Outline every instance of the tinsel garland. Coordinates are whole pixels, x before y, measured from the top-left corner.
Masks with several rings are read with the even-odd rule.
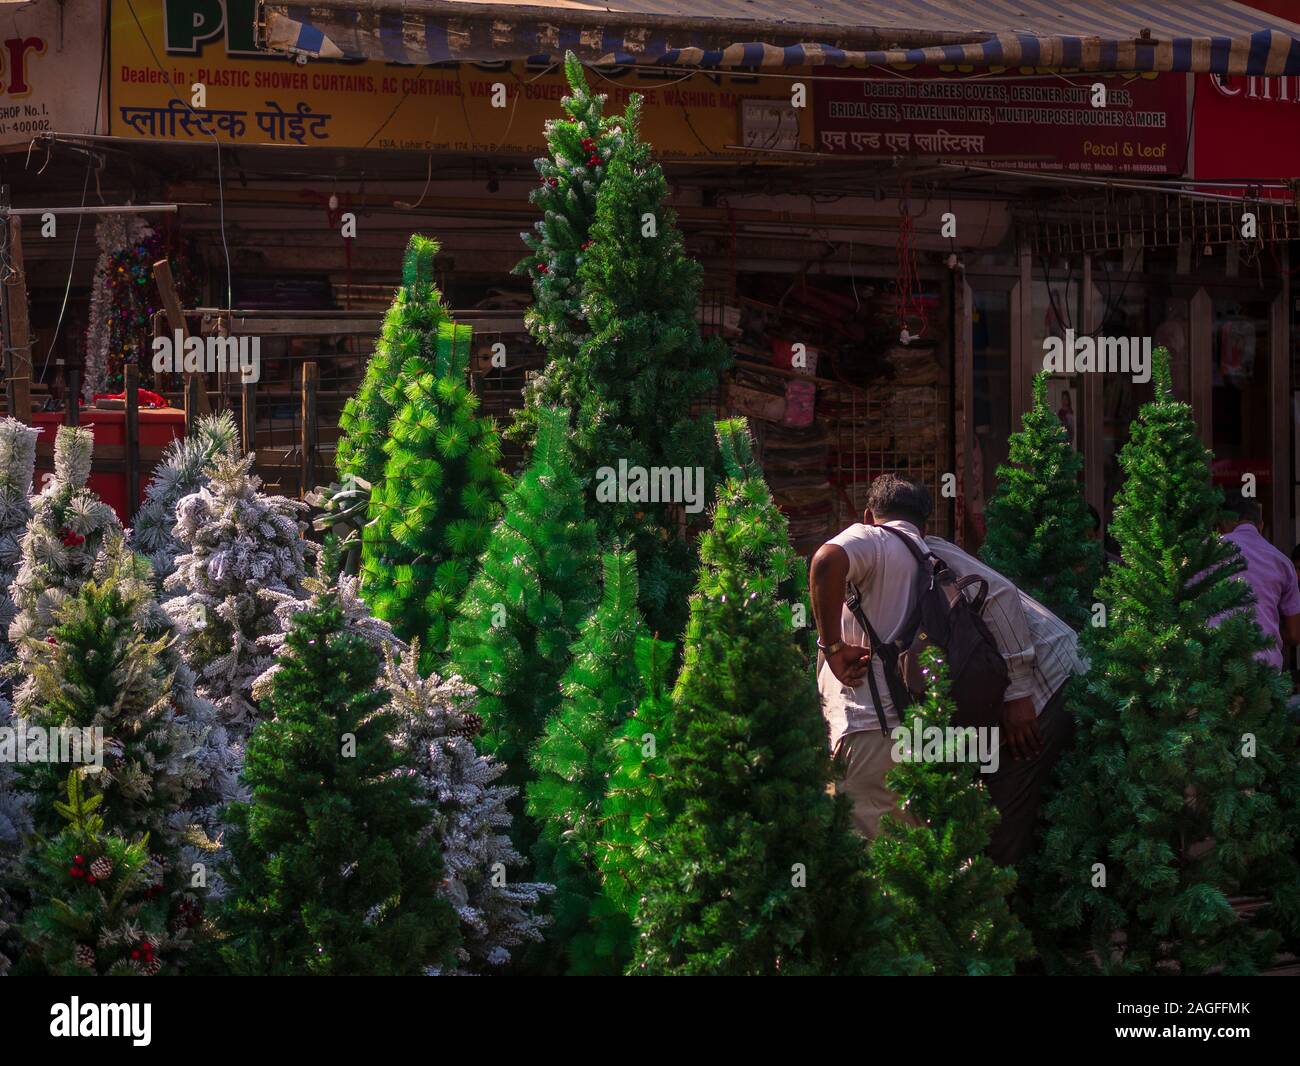
[[[152,384],[151,359],[142,357],[151,350],[153,314],[161,308],[161,300],[153,276],[153,263],[169,257],[182,304],[193,289],[185,256],[168,253],[168,242],[141,217],[122,215],[105,215],[96,226],[96,242],[99,251],[91,294],[82,393],[88,403],[99,393],[120,391],[123,386],[123,363],[134,360],[140,368],[140,384]]]

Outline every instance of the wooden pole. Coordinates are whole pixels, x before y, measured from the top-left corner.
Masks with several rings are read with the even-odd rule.
[[[184,384],[184,403],[186,430],[187,435],[193,433],[200,416],[199,405],[199,398],[201,394],[201,383],[197,374],[185,375]]]
[[[301,437],[301,472],[300,499],[315,488],[317,475],[318,425],[317,410],[317,395],[319,380],[319,368],[317,362],[309,361],[302,364]]]
[[[185,319],[168,260],[162,259],[153,264],[154,276],[169,325],[174,334],[179,331],[183,339],[189,336]],[[205,387],[198,389],[198,415],[206,415],[212,413]],[[189,380],[197,375],[186,373],[183,378],[187,397],[189,396]],[[184,353],[175,350],[174,356],[178,361]]]
[[[244,455],[256,451],[256,416],[255,383],[245,382],[242,386],[241,432]]]
[[[129,525],[134,517],[138,504],[140,489],[140,469],[138,395],[138,366],[133,362],[124,364],[125,420],[125,469],[127,494],[126,507],[126,520]]]
[[[75,426],[79,424],[80,367],[70,362],[65,365],[64,375],[65,387],[65,424]]]
[[[23,255],[21,218],[12,215],[8,220],[8,252],[9,272],[5,289],[5,297],[8,306],[5,367],[6,373],[6,392],[9,415],[26,424],[31,424],[31,406],[30,393],[32,373],[27,291]]]

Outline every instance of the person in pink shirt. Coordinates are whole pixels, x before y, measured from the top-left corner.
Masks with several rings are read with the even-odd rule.
[[[1232,493],[1225,504],[1226,517],[1219,527],[1223,539],[1235,545],[1246,562],[1246,569],[1235,575],[1250,586],[1253,594],[1256,621],[1260,628],[1272,641],[1272,646],[1257,653],[1257,657],[1280,670],[1284,668],[1283,645],[1300,645],[1300,588],[1297,583],[1297,572],[1290,559],[1263,537],[1261,509],[1257,500]]]

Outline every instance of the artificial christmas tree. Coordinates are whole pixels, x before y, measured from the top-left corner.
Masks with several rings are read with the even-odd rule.
[[[176,558],[184,549],[174,533],[177,505],[182,498],[198,491],[207,484],[209,467],[218,456],[236,459],[239,444],[238,430],[229,411],[201,418],[190,435],[174,441],[168,446],[146,490],[146,496],[133,521],[134,547],[149,558],[160,583],[174,571]]]
[[[882,914],[876,901],[862,841],[851,833],[845,799],[828,797],[829,767],[826,733],[815,686],[782,612],[771,599],[745,591],[736,574],[722,573],[717,591],[693,599],[683,669],[673,696],[675,715],[669,735],[658,739],[667,761],[663,793],[668,822],[660,848],[650,853],[637,879],[641,886],[635,971],[650,974],[776,975],[872,973],[887,967]]]
[[[886,815],[882,823],[884,831],[871,845],[875,881],[891,907],[900,954],[923,957],[928,972],[944,976],[1012,975],[1017,960],[1027,958],[1033,949],[1028,935],[1009,907],[1008,900],[1017,880],[1013,869],[997,866],[984,852],[999,818],[973,758],[978,749],[973,729],[959,737],[949,729],[954,708],[947,694],[946,671],[933,648],[924,654],[922,669],[928,681],[924,697],[907,709],[899,725],[907,734],[896,746],[895,763],[885,780],[915,824]]]
[[[659,741],[668,737],[672,724],[671,680],[676,646],[643,632],[637,636],[635,651],[639,700],[634,712],[617,729],[610,744],[609,757],[612,766],[602,802],[600,839],[597,844],[597,860],[605,896],[629,918],[635,920],[641,896],[642,873],[651,854],[660,848],[667,822],[663,791],[668,766]]]
[[[542,211],[543,217],[521,236],[530,253],[515,268],[532,280],[534,300],[524,319],[531,336],[547,351],[545,370],[529,380],[524,389],[524,402],[506,436],[531,443],[537,431],[537,411],[569,402],[573,389],[571,378],[579,347],[589,335],[577,273],[597,206],[597,192],[615,148],[623,141],[623,129],[617,120],[603,116],[606,97],[590,90],[581,64],[571,52],[565,55],[564,69],[570,92],[560,103],[567,117],[547,121],[545,131],[550,155],[534,161],[541,183],[530,194],[530,201]]]
[[[598,558],[593,524],[584,518],[581,481],[576,474],[568,441],[569,418],[561,409],[538,410],[538,434],[530,464],[505,498],[505,514],[491,533],[478,573],[468,588],[452,627],[451,670],[480,691],[479,713],[484,721],[482,749],[507,765],[504,783],[520,788],[529,778],[527,755],[560,700],[559,680],[569,661],[569,649],[580,625],[592,608]],[[527,854],[534,834],[525,823],[516,797],[516,845]]]
[[[587,238],[575,255],[579,309],[585,332],[570,360],[563,340],[558,355],[569,364],[562,374],[547,367],[548,397],[574,410],[573,447],[578,472],[591,485],[588,512],[596,521],[601,547],[617,546],[636,551],[640,576],[640,602],[650,628],[674,636],[683,628],[695,554],[685,535],[691,509],[700,510],[715,488],[718,472],[707,415],[692,415],[693,408],[716,390],[729,354],[719,338],[703,339],[696,318],[702,270],[686,253],[673,210],[666,205],[667,183],[639,132],[641,98],[634,95],[610,148],[604,174]],[[547,249],[540,250],[537,267],[546,266],[545,279],[567,270],[567,261],[550,262]],[[622,470],[644,473],[647,492],[622,484]],[[545,305],[538,299],[538,314],[573,315],[564,301]],[[663,492],[662,476],[672,470],[683,478],[680,487]],[[692,482],[697,498],[688,499]]]
[[[173,689],[180,663],[171,647],[172,635],[153,598],[147,564],[125,550],[120,536],[108,542],[96,573],[58,609],[45,640],[26,639],[20,651],[27,674],[14,709],[26,726],[103,731],[102,766],[87,776],[86,788],[103,798],[102,815],[111,830],[133,837],[148,833],[159,844],[178,847],[186,828],[205,820],[189,809],[195,800],[217,803],[230,771],[209,744],[214,715],[211,705]],[[23,790],[34,797],[38,830],[53,832],[54,803],[66,785],[60,761],[25,761],[18,770]],[[83,751],[87,761],[96,753]]]
[[[564,699],[550,717],[530,759],[535,778],[527,787],[527,812],[540,823],[540,838],[534,851],[537,875],[556,884],[551,940],[563,950],[569,974],[621,973],[631,956],[632,929],[626,913],[612,904],[602,893],[597,862],[601,850],[602,804],[612,771],[615,735],[637,702],[638,677],[635,648],[643,624],[637,609],[636,558],[628,552],[607,554],[603,561],[604,584],[601,602],[582,627],[572,650],[572,661],[559,683]]]
[[[981,559],[1079,631],[1089,620],[1103,552],[1100,543],[1089,539],[1092,523],[1080,478],[1084,458],[1074,447],[1063,424],[1047,403],[1047,373],[1040,373],[1034,377],[1032,406],[1023,417],[1023,430],[1011,435],[1007,464],[998,466],[998,489],[986,508],[987,536],[980,550]]]
[[[775,597],[789,612],[793,629],[806,626],[808,587],[806,567],[789,542],[788,521],[776,505],[753,452],[752,439],[745,417],[718,420],[715,431],[726,475],[718,490],[710,526],[700,537],[697,591],[707,594],[716,592],[721,573],[736,573],[747,591]]]
[[[416,775],[402,772],[402,757],[391,736],[398,724],[378,683],[379,655],[361,635],[347,631],[343,613],[327,594],[298,615],[280,651],[281,667],[272,680],[266,715],[248,741],[244,777],[253,798],[230,806],[226,874],[232,890],[222,905],[223,956],[234,972],[265,975],[412,975],[452,964],[458,940],[455,911],[438,893],[444,873]]]
[[[122,531],[114,511],[86,487],[92,464],[93,437],[89,428],[59,426],[54,446],[54,475],[33,502],[33,513],[22,541],[21,563],[10,593],[19,612],[9,628],[9,636],[21,660],[27,637],[36,642],[44,638],[59,606],[76,593],[93,572],[95,559],[107,535]]]
[[[747,551],[743,534],[729,535],[722,527],[731,512],[715,508],[709,563],[701,568],[698,592],[692,597],[682,670],[673,693],[671,722],[653,741],[664,762],[661,796],[664,826],[656,847],[626,849],[623,856],[643,857],[641,868],[623,876],[640,892],[635,972],[655,974],[853,974],[917,970],[915,958],[893,959],[885,948],[888,916],[876,900],[863,843],[851,831],[847,800],[827,795],[830,773],[827,733],[811,671],[791,629],[790,605],[777,600],[773,580],[765,591],[753,590],[755,552]]]
[[[200,902],[196,897],[171,895],[162,888],[163,870],[149,851],[159,845],[147,838],[131,838],[108,828],[98,810],[104,795],[86,792],[81,771],[72,771],[65,781],[66,802],[55,802],[54,809],[68,824],[53,838],[38,841],[28,861],[25,884],[31,903],[22,928],[27,949],[15,972],[53,976],[150,976],[173,973],[191,944],[191,933],[198,920]]]
[[[32,515],[30,500],[36,454],[36,443],[41,431],[11,418],[4,418],[0,423],[0,665],[13,657],[13,650],[7,638],[8,630],[18,613],[11,592],[21,560],[23,538]]]
[[[305,505],[259,492],[261,481],[252,471],[253,455],[240,458],[218,455],[212,467],[209,484],[178,502],[175,532],[184,549],[163,587],[176,594],[162,605],[178,631],[184,658],[197,675],[200,693],[216,705],[221,721],[233,741],[246,737],[252,728],[256,710],[251,698],[252,684],[272,663],[266,640],[279,631],[275,593],[301,596],[305,545],[297,516]]]
[[[435,335],[425,335],[415,323],[404,328],[421,339],[421,355],[409,357],[401,369],[395,388],[402,399],[389,424],[382,477],[373,488],[370,507],[371,520],[362,531],[362,586],[376,615],[390,622],[402,639],[418,638],[425,651],[424,670],[429,671],[446,648],[450,619],[476,568],[478,558],[498,517],[508,478],[497,467],[501,447],[493,420],[476,414],[479,399],[468,386],[469,345],[449,323],[441,323]]]
[[[417,667],[418,647],[404,653],[389,648],[381,681],[391,698],[391,707],[398,720],[397,742],[405,766],[416,773],[432,819],[430,831],[442,855],[446,874],[438,893],[454,906],[460,921],[461,938],[455,969],[441,972],[480,973],[498,971],[512,960],[512,949],[541,939],[546,920],[537,911],[542,896],[553,890],[550,884],[509,880],[510,872],[523,864],[508,835],[512,819],[507,805],[516,790],[497,783],[505,766],[475,750],[475,738],[483,722],[475,710],[474,690],[456,678],[422,677]]]
[[[1173,399],[1167,352],[1157,348],[1153,360],[1154,401],[1141,408],[1119,460],[1127,478],[1116,499],[1113,530],[1124,561],[1110,567],[1099,588],[1106,624],[1085,630],[1091,669],[1074,696],[1078,725],[1074,748],[1061,762],[1061,789],[1046,809],[1049,823],[1035,885],[1038,921],[1061,941],[1051,947],[1055,965],[1102,974],[1251,972],[1271,958],[1282,932],[1294,934],[1300,924],[1300,873],[1295,862],[1294,810],[1300,787],[1295,725],[1284,710],[1288,688],[1279,672],[1253,657],[1267,643],[1247,610],[1249,587],[1234,578],[1245,564],[1215,532],[1221,504],[1190,407]],[[1248,919],[1233,911],[1230,895],[1265,895],[1271,903]]]
[[[423,374],[433,372],[440,358],[446,362],[453,351],[468,352],[472,329],[450,322],[434,277],[434,262],[439,249],[438,242],[418,234],[411,237],[403,260],[402,282],[386,314],[376,346],[356,396],[347,401],[339,420],[340,433],[335,464],[342,483],[359,478],[374,486],[380,481],[387,459],[385,447],[392,421],[405,400],[406,385]]]

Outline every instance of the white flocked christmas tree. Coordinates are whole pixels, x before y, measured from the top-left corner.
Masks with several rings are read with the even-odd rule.
[[[146,491],[146,497],[133,520],[134,548],[149,558],[160,583],[174,571],[176,557],[184,549],[174,532],[177,505],[182,498],[198,491],[208,483],[211,465],[218,455],[235,458],[239,445],[238,429],[230,412],[223,412],[200,419],[191,434],[171,442],[155,470]]]
[[[472,737],[482,723],[473,712],[474,690],[455,678],[421,677],[417,669],[418,647],[409,647],[395,636],[387,622],[373,617],[358,593],[359,578],[340,572],[335,551],[322,550],[315,574],[303,580],[309,601],[281,593],[273,594],[280,631],[266,640],[268,648],[282,645],[296,613],[313,607],[325,595],[344,612],[344,629],[362,636],[384,655],[385,665],[380,681],[390,695],[390,709],[401,722],[396,738],[408,771],[419,775],[432,813],[432,829],[446,868],[442,894],[456,908],[462,929],[456,974],[493,973],[510,961],[510,948],[540,939],[546,919],[534,911],[541,896],[553,890],[551,885],[511,881],[512,873],[523,863],[508,837],[511,818],[507,804],[516,790],[496,783],[505,766],[476,750]],[[279,663],[259,677],[252,688],[255,700],[266,697]]]
[[[421,677],[417,669],[418,647],[399,654],[387,653],[383,683],[391,696],[391,708],[404,723],[397,737],[407,763],[422,779],[447,873],[442,892],[458,911],[462,935],[459,973],[489,973],[511,961],[510,949],[529,941],[540,941],[546,919],[535,911],[541,896],[554,890],[552,885],[510,880],[522,862],[509,837],[511,817],[507,804],[517,790],[496,783],[506,767],[476,750],[473,739],[482,724],[474,709],[475,691],[457,678]]]
[[[281,497],[262,494],[260,480],[252,471],[253,457],[217,456],[208,485],[177,503],[175,533],[183,549],[163,586],[174,595],[162,604],[179,633],[183,655],[197,676],[199,691],[216,705],[221,721],[233,741],[246,740],[257,720],[252,685],[273,663],[273,639],[280,630],[276,609],[283,596],[302,598],[306,546],[299,517],[306,505]]]
[[[22,541],[32,514],[30,499],[39,430],[11,418],[0,419],[0,665],[14,656],[7,638],[8,630],[18,613],[11,592],[21,561]]]
[[[9,628],[9,638],[22,659],[24,638],[43,639],[59,607],[82,586],[92,574],[95,562],[107,536],[121,532],[121,525],[114,511],[87,487],[92,462],[93,436],[88,428],[60,425],[54,447],[54,474],[31,502],[33,512],[22,541],[20,566],[10,592],[18,612]]]

